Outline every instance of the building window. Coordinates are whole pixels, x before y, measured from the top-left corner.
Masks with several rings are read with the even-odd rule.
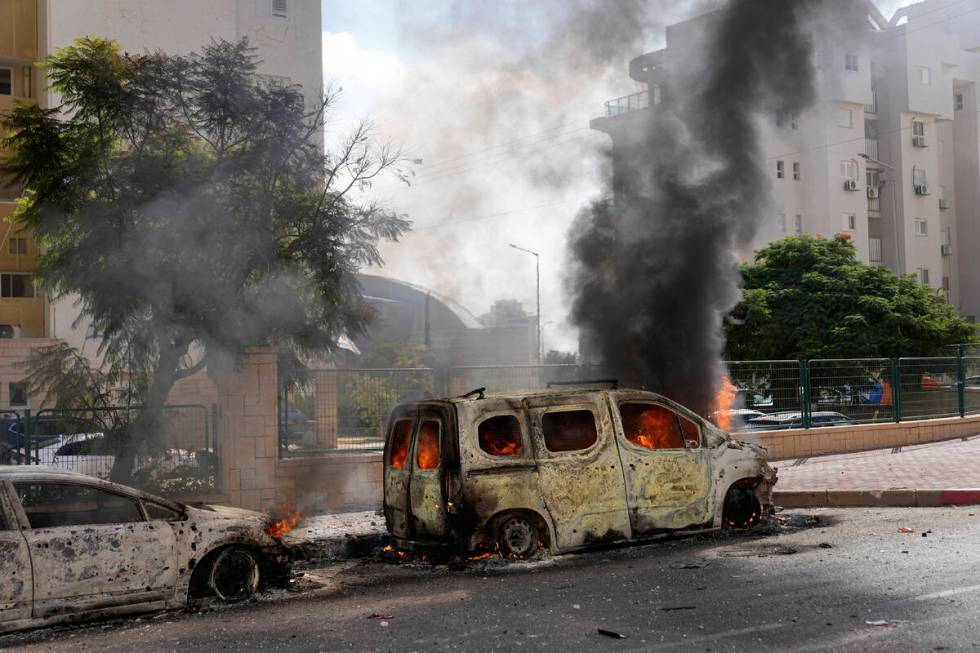
[[[657,105],[661,104],[662,98],[662,89],[660,85],[652,85],[651,90],[653,104]]]
[[[844,58],[845,66],[845,71],[858,71],[858,56],[854,54],[845,54]]]
[[[27,238],[9,238],[9,254],[18,254],[23,255],[27,254]]]
[[[849,129],[853,127],[853,122],[852,111],[849,109],[839,109],[837,116],[837,125],[840,127],[849,128]]]
[[[31,298],[35,296],[34,286],[32,281],[31,274],[9,273],[4,273],[0,275],[0,297],[11,298]]]
[[[914,219],[913,222],[913,234],[919,236],[927,236],[928,232],[927,221],[923,219]]]
[[[880,238],[871,237],[873,238],[869,238],[869,260],[873,263],[882,263],[882,242]]]
[[[287,0],[272,0],[272,15],[278,17],[287,17]]]
[[[793,167],[793,179],[797,181],[801,179],[801,168],[799,162],[793,162],[792,169]]]
[[[9,398],[9,406],[24,406],[28,404],[28,387],[26,382],[11,382],[8,384]]]
[[[786,221],[786,217],[785,213],[780,213],[778,216],[778,222],[781,233],[785,233],[787,228]]]
[[[842,227],[844,231],[856,231],[856,215],[852,213],[842,213]]]
[[[13,96],[13,70],[10,68],[4,68],[0,67],[0,96]]]
[[[929,270],[925,268],[918,268],[918,274],[920,283],[924,285],[928,285],[930,281],[929,280]]]
[[[950,277],[948,276],[943,276],[942,279],[942,288],[944,292],[948,293],[950,289]]]
[[[857,181],[858,177],[858,163],[854,160],[845,160],[840,162],[840,171],[842,180],[847,181]]]
[[[925,126],[923,121],[915,119],[912,120],[912,129],[913,145],[917,147],[923,147],[926,145],[924,129]]]
[[[795,234],[803,234],[803,216],[800,214],[795,214]]]
[[[918,195],[928,195],[928,188],[927,177],[925,169],[917,167],[913,167],[913,176],[912,180],[914,192]]]
[[[431,470],[438,469],[440,461],[440,444],[441,422],[433,420],[426,420],[421,423],[417,439],[416,469],[421,470]]]
[[[797,115],[793,114],[791,116],[791,127],[794,131],[799,129],[799,120]]]
[[[922,84],[927,85],[931,84],[931,72],[930,68],[923,66],[919,66],[917,69],[917,73],[919,81]]]
[[[778,179],[783,179],[785,175],[784,162],[785,161],[779,160],[776,163],[776,175]]]
[[[786,120],[786,113],[782,111],[778,111],[776,114],[776,126],[780,128],[784,127]]]
[[[959,111],[963,109],[964,104],[963,93],[958,93],[954,95],[955,103],[955,110]]]

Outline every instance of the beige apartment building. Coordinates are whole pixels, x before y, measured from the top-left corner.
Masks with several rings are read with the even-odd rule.
[[[58,106],[58,98],[47,89],[41,70],[34,65],[51,53],[87,35],[117,40],[125,52],[161,51],[184,55],[218,39],[234,41],[247,36],[259,61],[259,74],[302,85],[311,106],[318,101],[323,88],[321,8],[318,0],[89,0],[0,0],[0,112],[7,110],[16,102],[38,103],[46,107]],[[0,408],[37,403],[37,398],[27,398],[18,380],[24,373],[14,366],[33,347],[54,340],[64,340],[94,356],[96,343],[90,341],[88,323],[75,324],[78,313],[72,297],[50,301],[35,289],[30,276],[37,263],[37,246],[30,234],[17,231],[8,219],[22,190],[0,180]]]
[[[882,15],[870,1],[862,1],[868,22],[860,40],[815,44],[819,102],[800,116],[771,116],[762,133],[771,180],[773,213],[758,234],[755,248],[797,232],[828,237],[842,232],[852,239],[862,261],[904,274],[914,274],[973,320],[980,316],[980,267],[974,263],[980,253],[980,96],[976,93],[980,74],[980,0],[926,0],[900,10],[889,19]],[[669,85],[678,83],[677,70],[689,65],[691,49],[699,46],[703,16],[666,28],[666,48],[635,58],[630,65],[630,76],[640,87],[639,92],[607,102],[606,115],[592,121],[592,127],[610,134],[614,145],[614,186],[619,156],[630,156],[630,136],[642,112],[657,111],[658,105],[669,101]]]

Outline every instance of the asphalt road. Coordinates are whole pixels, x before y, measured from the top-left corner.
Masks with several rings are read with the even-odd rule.
[[[320,651],[544,650],[659,651],[813,651],[836,650],[885,651],[975,650],[980,644],[980,507],[939,509],[838,509],[793,512],[821,517],[828,525],[797,530],[781,528],[777,534],[718,535],[572,555],[525,564],[477,562],[462,572],[416,563],[393,564],[377,561],[346,563],[313,572],[324,587],[297,594],[275,593],[251,604],[193,614],[173,613],[79,628],[50,629],[0,638],[0,646],[29,651]],[[626,637],[617,640],[599,633],[599,627]],[[391,615],[388,619],[368,619],[373,612]]]

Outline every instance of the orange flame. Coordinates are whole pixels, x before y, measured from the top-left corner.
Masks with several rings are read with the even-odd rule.
[[[481,424],[479,428],[479,443],[482,450],[493,456],[513,457],[522,456],[522,445],[520,433],[504,431],[502,426],[491,419]]]
[[[289,503],[285,503],[273,512],[277,513],[269,516],[273,524],[266,528],[265,532],[273,538],[280,538],[295,528],[301,519],[301,514]]]
[[[418,446],[417,465],[419,469],[426,470],[437,469],[440,461],[439,428],[439,423],[434,421],[424,421],[420,429],[418,439]]]
[[[724,430],[729,430],[732,425],[732,418],[729,411],[732,409],[737,393],[737,389],[726,374],[722,378],[721,386],[715,397],[715,422],[718,427]]]

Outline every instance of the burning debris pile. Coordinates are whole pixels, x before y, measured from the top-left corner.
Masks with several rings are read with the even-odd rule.
[[[767,0],[730,0],[722,10],[692,21],[668,47],[662,102],[639,115],[614,136],[613,177],[614,201],[598,201],[579,215],[569,239],[574,268],[567,281],[574,298],[571,320],[581,328],[584,346],[604,364],[607,373],[629,386],[645,387],[666,395],[705,415],[715,409],[724,343],[721,321],[739,299],[738,257],[746,254],[763,220],[771,214],[766,159],[760,140],[759,120],[802,113],[815,99],[814,32],[828,33],[832,20],[860,24],[858,3],[829,0],[771,2]]]

